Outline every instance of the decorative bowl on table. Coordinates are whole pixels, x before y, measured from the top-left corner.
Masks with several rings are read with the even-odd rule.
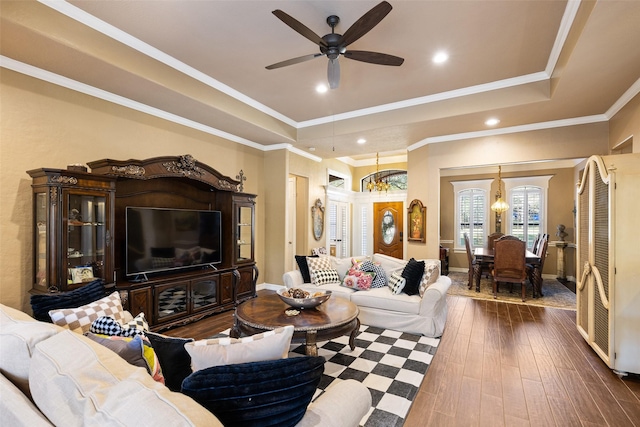
[[[297,288],[282,288],[277,290],[277,294],[283,302],[294,308],[303,309],[313,308],[318,306],[328,300],[331,296],[331,291],[329,290],[310,292]]]

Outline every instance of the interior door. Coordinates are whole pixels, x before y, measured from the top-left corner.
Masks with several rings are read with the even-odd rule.
[[[285,271],[290,271],[294,269],[294,263],[293,265],[296,239],[296,228],[297,224],[296,217],[297,193],[296,188],[296,179],[293,177],[289,177],[288,182],[288,195],[287,218],[286,228],[287,232],[286,242]]]
[[[330,255],[342,258],[350,256],[350,230],[349,230],[351,222],[349,212],[349,204],[345,202],[338,202],[329,200],[329,210],[329,234],[329,247]]]
[[[403,257],[403,202],[379,202],[374,204],[374,225],[373,229],[374,239],[374,253],[379,253],[402,259]]]

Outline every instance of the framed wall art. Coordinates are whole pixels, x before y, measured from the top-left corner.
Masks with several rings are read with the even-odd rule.
[[[410,204],[408,211],[408,220],[409,234],[408,241],[422,242],[422,243],[426,242],[426,208],[421,201],[414,199]]]
[[[320,240],[323,234],[324,226],[324,213],[325,209],[322,207],[322,203],[320,199],[317,199],[314,204],[311,208],[312,224],[312,229],[314,238],[317,242]]]

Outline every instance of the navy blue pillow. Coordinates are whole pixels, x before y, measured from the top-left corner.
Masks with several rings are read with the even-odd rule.
[[[303,279],[303,283],[311,283],[310,272],[308,266],[307,259],[306,261],[306,256],[299,255],[295,255],[295,258],[299,269],[302,275]],[[309,257],[318,257],[318,255],[312,255]]]
[[[37,320],[51,323],[51,319],[48,313],[51,310],[58,309],[75,308],[97,301],[105,296],[105,291],[103,279],[97,279],[81,287],[68,292],[48,294],[37,294],[31,296],[30,301],[33,313],[33,317]]]
[[[181,390],[181,385],[184,379],[192,373],[191,366],[191,358],[184,347],[185,343],[194,341],[193,339],[177,338],[162,335],[151,332],[144,333],[148,338],[158,358],[165,380],[165,384],[170,390],[178,392]]]
[[[225,427],[238,426],[246,427],[287,426],[294,426],[302,419],[319,383],[324,370],[325,357],[302,356],[285,359],[210,367],[194,372],[183,381],[181,392],[190,397],[213,413]]]
[[[401,276],[406,279],[406,283],[403,292],[409,295],[414,295],[419,293],[419,288],[422,277],[424,273],[425,264],[424,260],[419,262],[412,257],[405,266]]]

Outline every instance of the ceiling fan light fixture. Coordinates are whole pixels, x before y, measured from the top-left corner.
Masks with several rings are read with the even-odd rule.
[[[339,63],[337,59],[330,59],[328,62],[328,81],[330,89],[334,89],[338,88],[340,80],[340,67]]]

